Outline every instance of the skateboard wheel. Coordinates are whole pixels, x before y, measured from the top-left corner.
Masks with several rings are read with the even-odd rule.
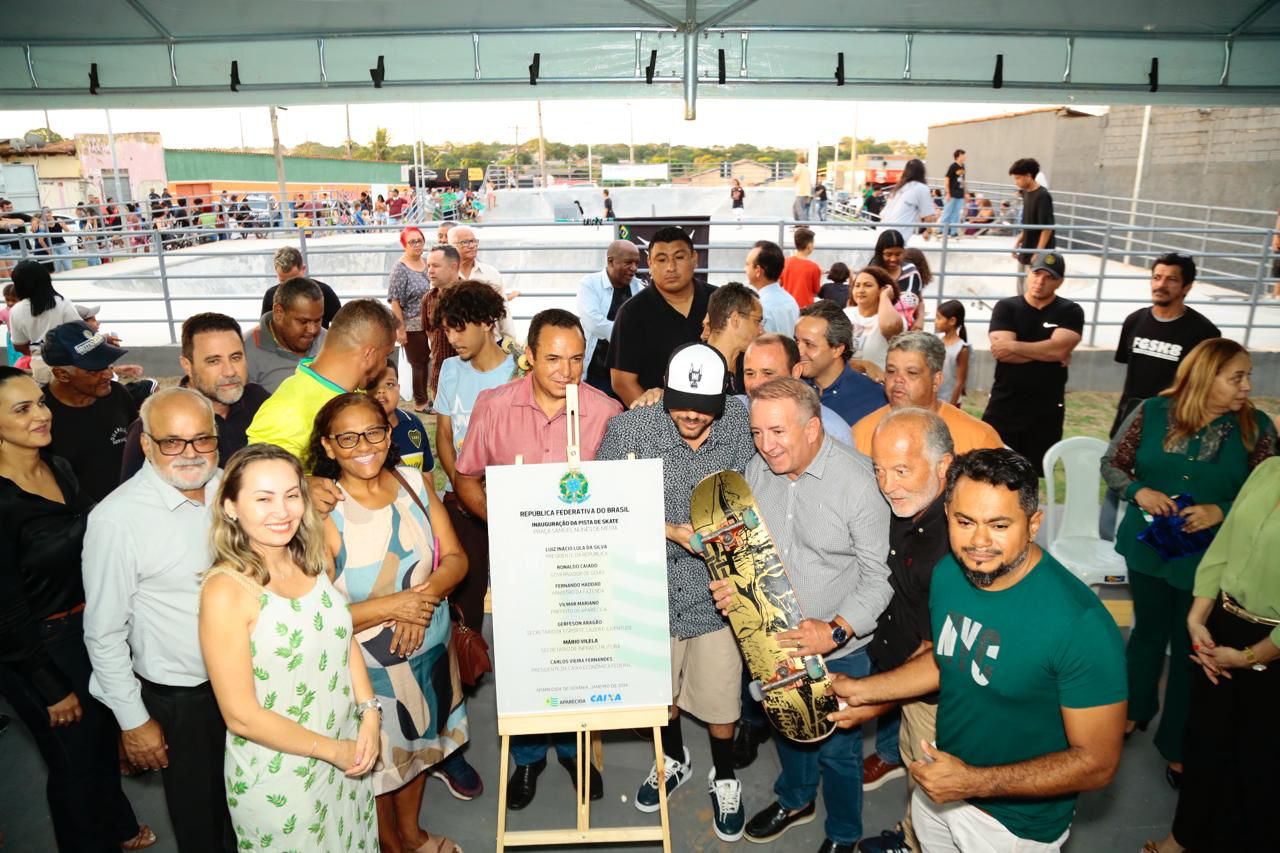
[[[702,536],[698,533],[694,533],[690,539],[690,548],[697,554],[702,555],[706,553],[705,546]]]
[[[748,685],[748,690],[752,699],[758,702],[763,702],[765,697],[760,680],[753,680]]]
[[[743,512],[742,523],[749,530],[755,530],[759,525],[759,518],[754,509],[748,508]]]
[[[805,660],[805,669],[810,679],[817,681],[823,678],[826,673],[823,665],[817,658],[809,658]]]

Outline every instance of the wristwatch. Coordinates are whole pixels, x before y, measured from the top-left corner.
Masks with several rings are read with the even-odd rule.
[[[1267,665],[1258,660],[1253,650],[1252,646],[1245,646],[1242,651],[1251,669],[1257,672],[1263,672],[1267,670]]]
[[[849,633],[838,621],[833,619],[829,624],[832,630],[831,635],[831,639],[838,648],[848,641],[850,637]]]
[[[377,711],[381,717],[382,707],[378,698],[375,696],[363,702],[358,704],[355,709],[355,713],[362,721],[366,712],[372,709]]]

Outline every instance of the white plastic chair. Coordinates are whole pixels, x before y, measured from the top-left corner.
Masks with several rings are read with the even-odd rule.
[[[1061,440],[1046,451],[1043,459],[1048,507],[1046,539],[1048,552],[1087,585],[1093,587],[1127,584],[1127,568],[1123,557],[1114,551],[1114,543],[1102,539],[1098,534],[1098,521],[1101,507],[1100,490],[1100,460],[1107,447],[1106,443],[1096,438],[1077,436]],[[1055,499],[1054,468],[1059,461],[1063,464],[1066,483],[1063,504],[1059,512]]]

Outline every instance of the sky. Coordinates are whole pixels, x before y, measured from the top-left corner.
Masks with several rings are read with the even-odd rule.
[[[548,140],[571,143],[628,141],[699,146],[726,145],[746,141],[756,145],[805,149],[851,135],[856,124],[858,137],[925,143],[929,124],[1015,112],[1047,105],[919,102],[721,99],[700,98],[696,121],[684,121],[681,100],[549,100],[542,102],[544,133]],[[526,140],[537,136],[536,102],[524,101],[467,102],[465,119],[458,118],[456,104],[435,102],[356,104],[349,106],[352,137],[360,143],[371,139],[376,127],[387,127],[392,144],[408,143],[418,135],[428,144]],[[159,131],[167,148],[264,148],[272,145],[267,107],[234,109],[111,110],[113,132]],[[346,113],[342,106],[297,106],[278,113],[281,143],[288,148],[308,140],[338,146],[345,138]],[[67,138],[79,133],[106,133],[107,123],[104,110],[53,110],[48,112],[51,128]],[[46,125],[43,112],[37,111],[0,111],[0,140],[22,136],[26,131]],[[1102,110],[1072,105],[1075,109]]]

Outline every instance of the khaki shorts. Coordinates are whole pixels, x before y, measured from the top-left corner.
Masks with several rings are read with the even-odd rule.
[[[740,652],[728,627],[690,639],[671,638],[672,692],[674,704],[707,724],[727,724],[737,722],[741,713],[741,684],[743,664]]]

